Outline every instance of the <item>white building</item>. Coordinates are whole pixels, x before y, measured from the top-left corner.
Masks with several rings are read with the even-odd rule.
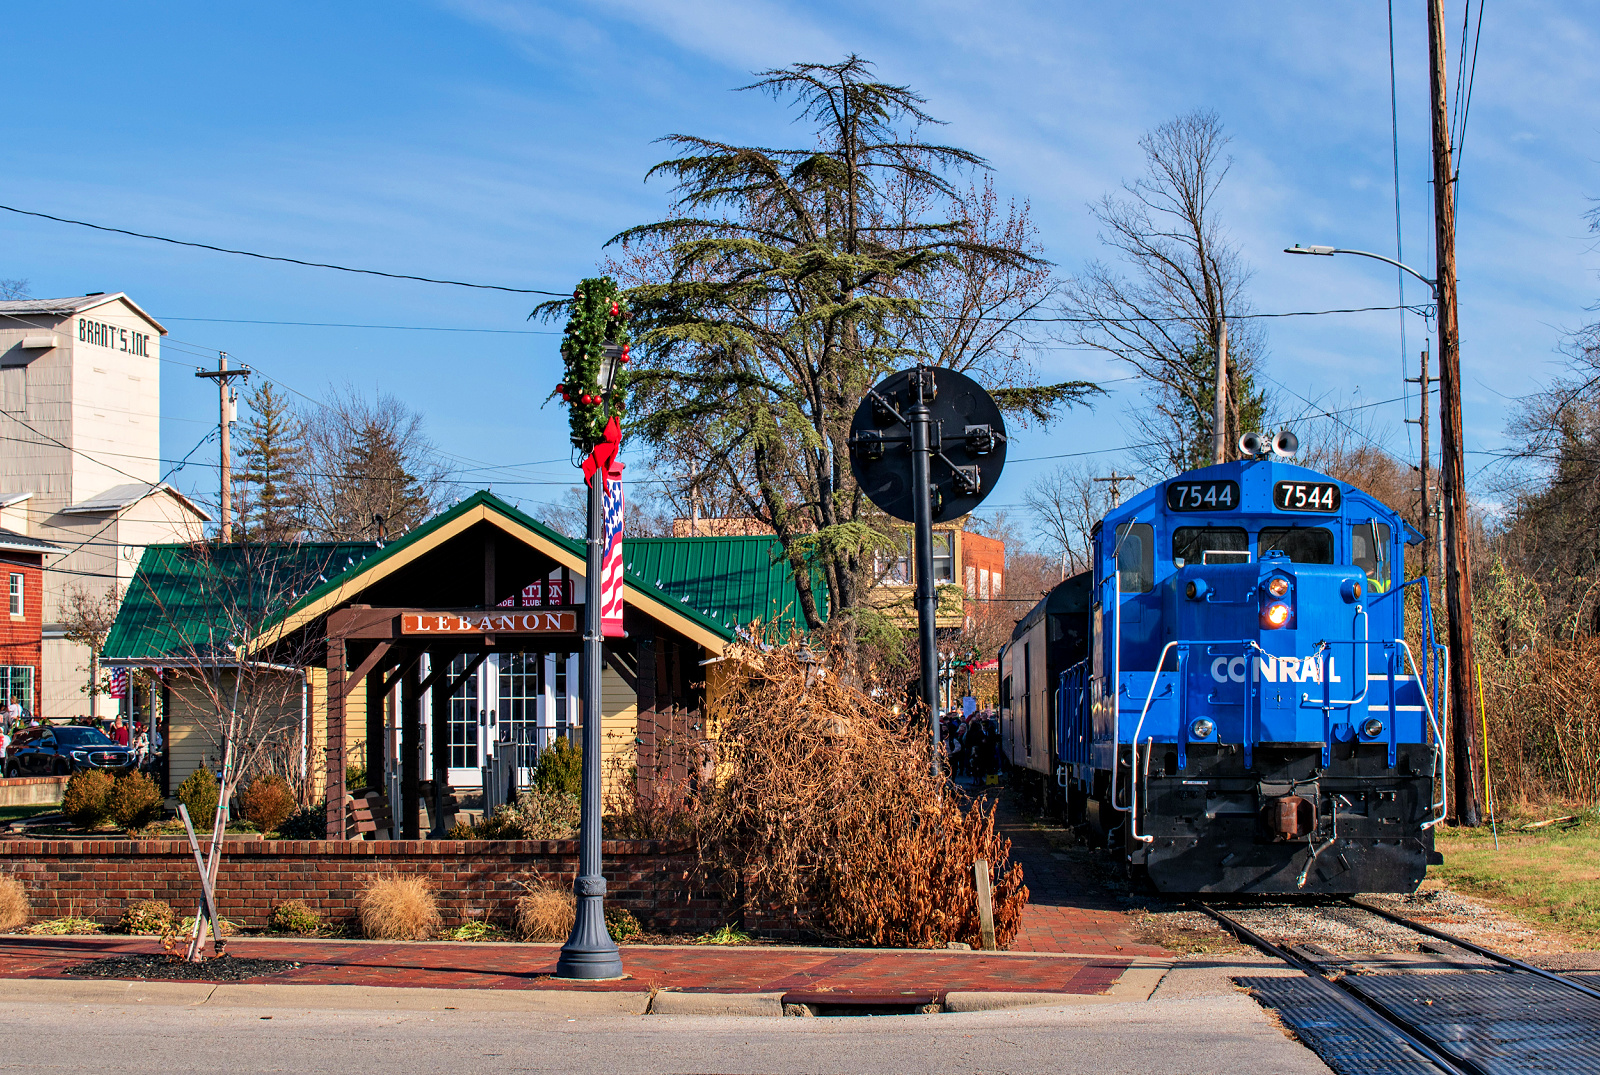
[[[57,719],[87,712],[88,649],[65,640],[61,623],[64,604],[75,588],[92,595],[125,588],[147,543],[201,540],[207,513],[160,480],[160,339],[167,331],[122,292],[55,299],[0,301],[0,527],[53,542],[66,551],[45,567],[41,715]]]

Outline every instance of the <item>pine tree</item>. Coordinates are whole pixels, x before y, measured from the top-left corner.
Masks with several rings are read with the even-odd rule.
[[[252,413],[241,440],[234,482],[238,506],[238,525],[246,541],[286,541],[301,537],[305,525],[299,509],[306,456],[302,424],[282,392],[264,380],[246,401]]]

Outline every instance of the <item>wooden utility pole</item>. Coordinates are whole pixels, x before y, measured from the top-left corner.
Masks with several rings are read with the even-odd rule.
[[[1090,480],[1096,482],[1110,482],[1110,501],[1112,508],[1120,505],[1120,483],[1133,481],[1136,475],[1126,475],[1118,474],[1114,468],[1112,474],[1105,477],[1095,477]]]
[[[1445,543],[1443,555],[1450,663],[1450,714],[1448,736],[1451,746],[1454,816],[1460,825],[1477,826],[1480,814],[1472,723],[1475,656],[1471,600],[1473,588],[1468,536],[1469,512],[1464,472],[1457,300],[1453,174],[1449,127],[1443,0],[1428,0],[1437,271],[1436,296],[1440,358],[1441,461],[1440,492],[1444,507]]]
[[[1428,575],[1432,548],[1434,543],[1429,504],[1428,474],[1430,463],[1430,401],[1429,352],[1425,349],[1420,354],[1420,369],[1418,378],[1406,378],[1407,382],[1419,384],[1421,402],[1419,418],[1405,420],[1420,425],[1419,486],[1419,525],[1423,535],[1422,550],[1422,575]]]
[[[1226,461],[1228,448],[1227,441],[1226,411],[1228,384],[1227,373],[1228,331],[1226,319],[1220,321],[1215,344],[1216,360],[1213,447],[1213,464],[1220,464]]]
[[[232,541],[231,494],[231,424],[235,420],[237,393],[230,385],[233,378],[247,379],[251,372],[247,365],[237,370],[229,370],[227,352],[219,352],[218,369],[214,371],[197,370],[196,377],[216,379],[219,389],[220,465],[220,540],[225,543]]]

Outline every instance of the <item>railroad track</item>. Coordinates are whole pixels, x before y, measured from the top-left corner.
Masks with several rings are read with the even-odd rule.
[[[1201,902],[1199,908],[1245,942],[1306,973],[1301,977],[1242,977],[1236,980],[1271,1008],[1340,1075],[1434,1075],[1505,1075],[1529,1072],[1600,1073],[1600,991],[1591,984],[1539,968],[1359,899],[1351,898],[1323,906],[1356,910],[1428,938],[1417,947],[1440,958],[1426,963],[1413,957],[1377,958],[1341,955],[1313,943],[1278,945],[1231,912]],[[1316,906],[1295,904],[1301,913]],[[1248,914],[1251,906],[1231,909]]]

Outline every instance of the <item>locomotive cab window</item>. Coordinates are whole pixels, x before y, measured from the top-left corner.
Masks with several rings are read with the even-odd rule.
[[[1202,564],[1248,563],[1250,558],[1247,532],[1243,528],[1229,527],[1179,527],[1174,530],[1172,542],[1172,559],[1175,567]]]
[[[1287,553],[1292,563],[1331,564],[1335,563],[1333,535],[1330,530],[1320,527],[1262,528],[1258,538],[1258,548],[1260,555],[1270,551],[1281,551]]]
[[[1387,524],[1375,522],[1356,523],[1352,528],[1352,564],[1362,568],[1368,577],[1369,588],[1372,593],[1383,593],[1389,589],[1391,578],[1389,553],[1391,532]]]
[[[1121,593],[1142,593],[1151,591],[1154,587],[1153,526],[1144,522],[1120,525],[1116,530],[1116,555]]]

